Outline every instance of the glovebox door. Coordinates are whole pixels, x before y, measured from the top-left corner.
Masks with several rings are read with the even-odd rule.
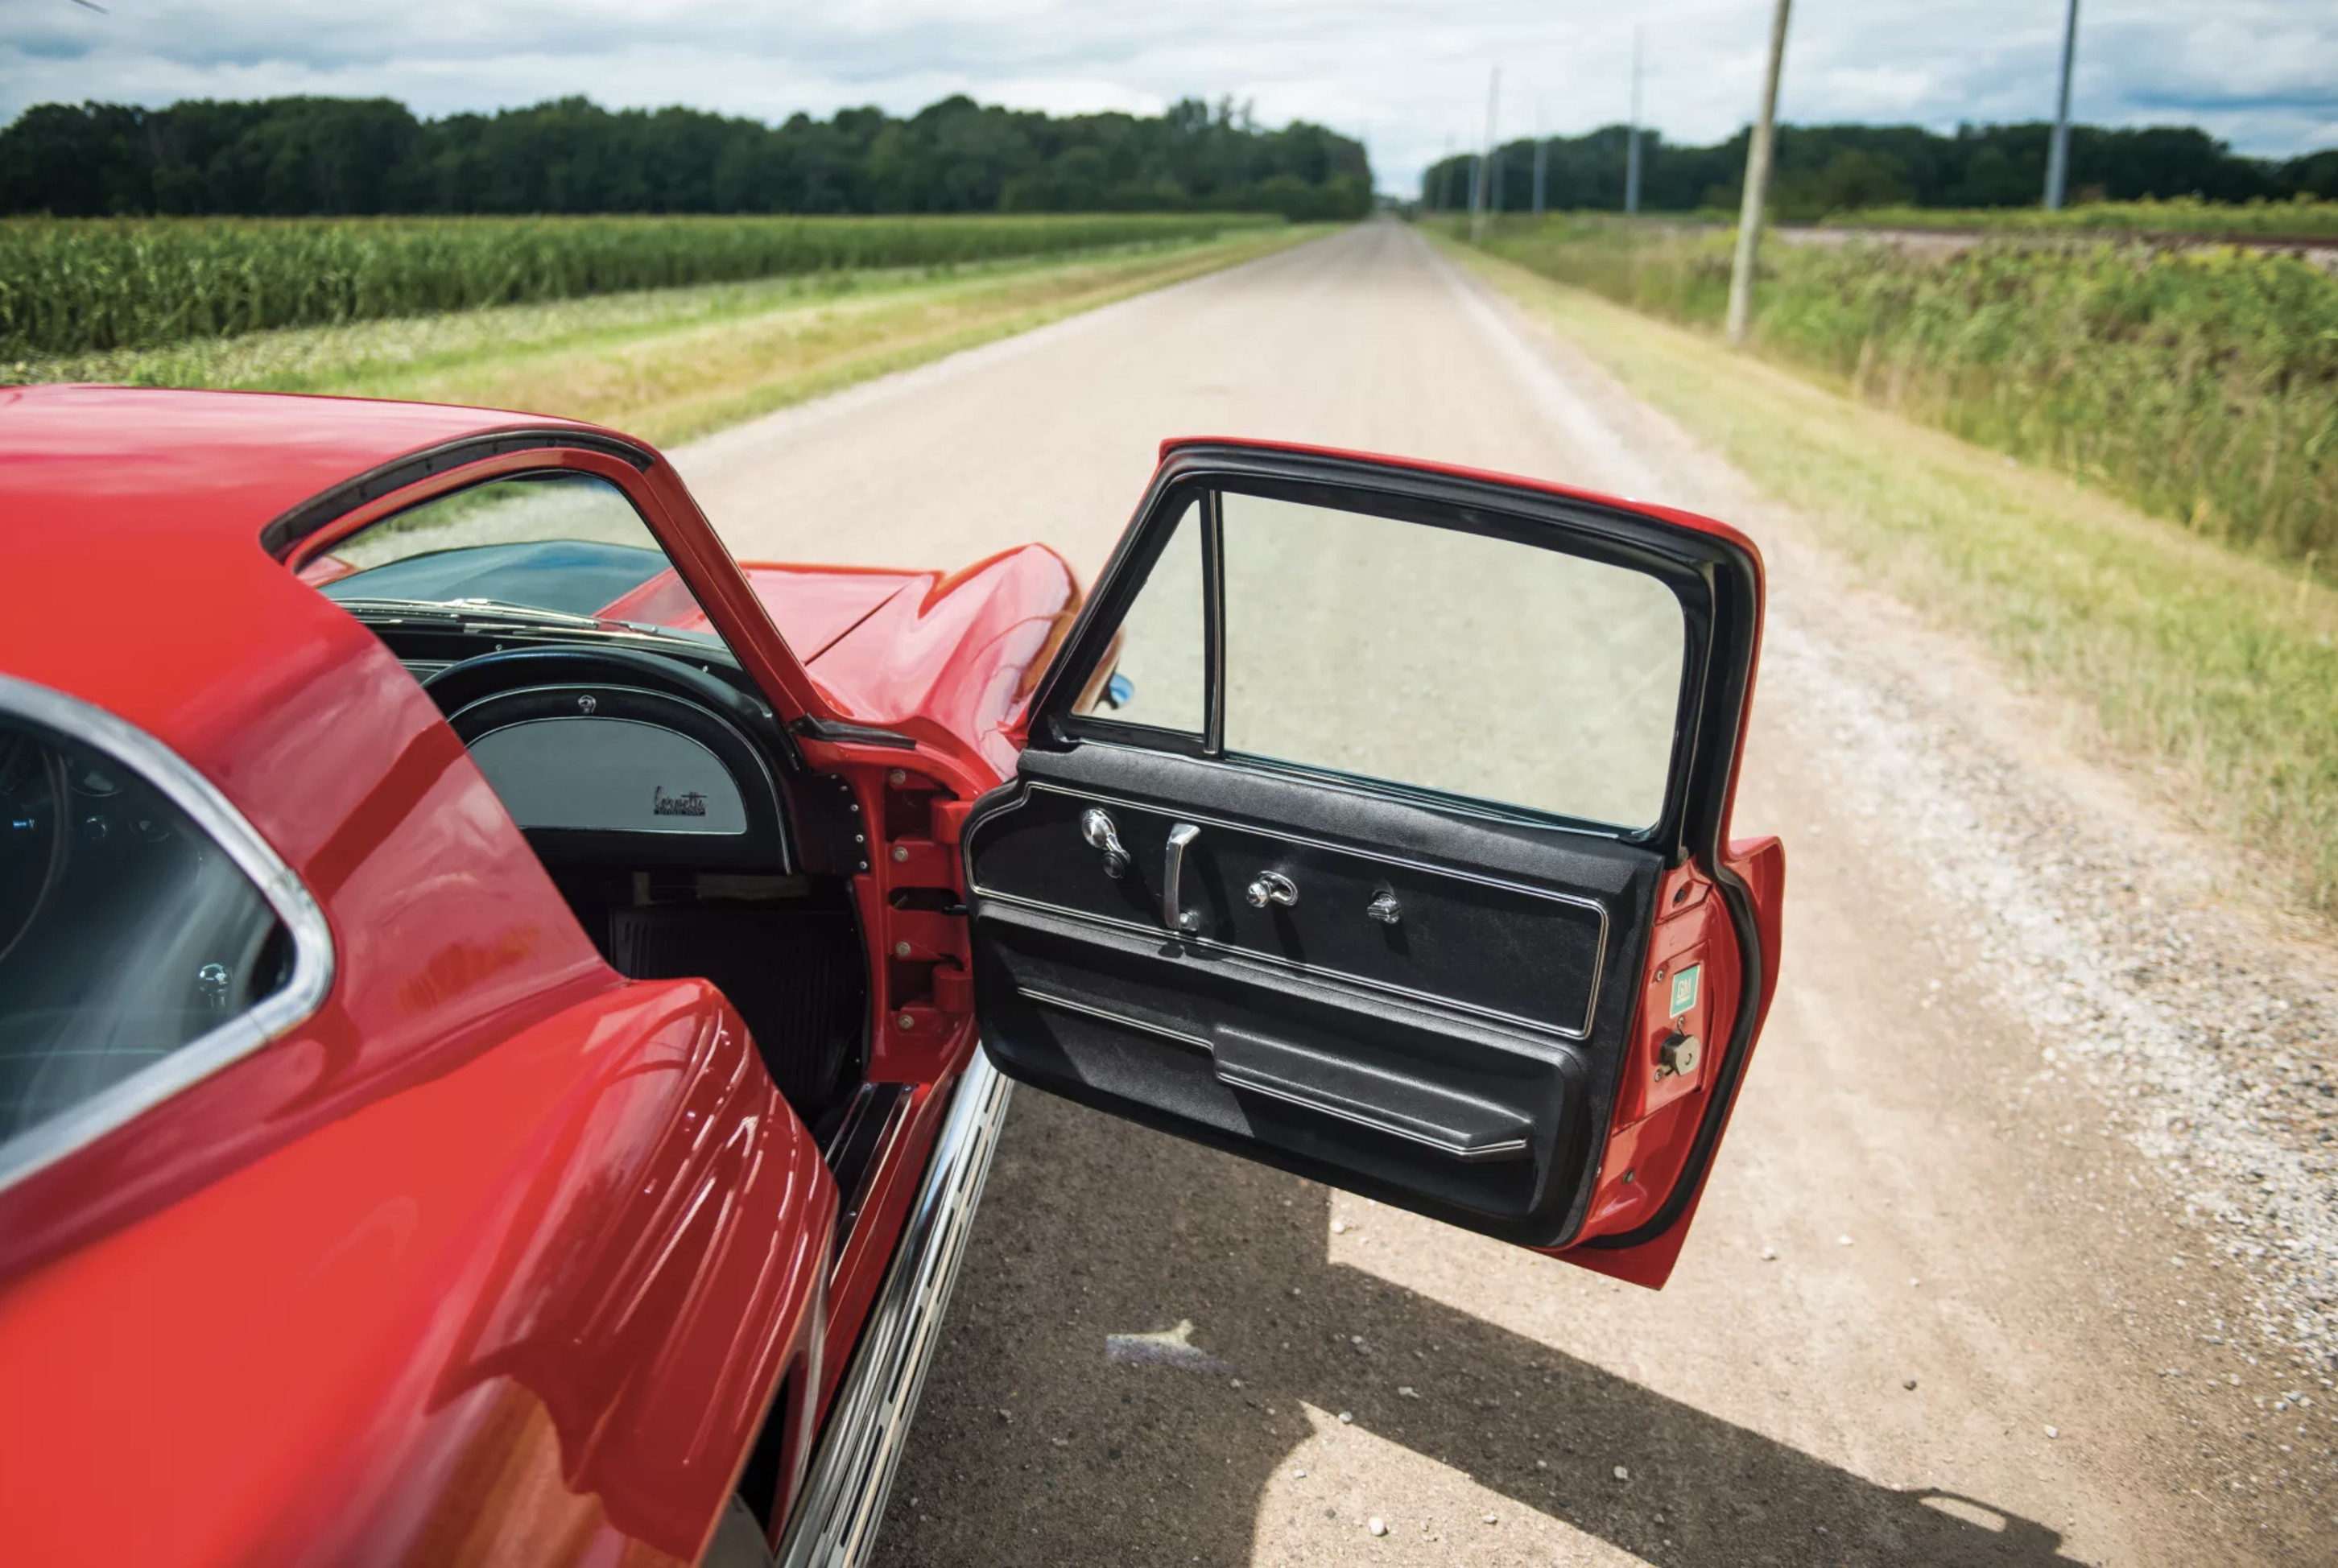
[[[1724,840],[1760,623],[1761,566],[1749,543],[1722,525],[1513,480],[1339,454],[1213,441],[1174,446],[1035,702],[1017,778],[977,804],[964,828],[977,1012],[986,1046],[1003,1073],[1105,1111],[1517,1242],[1543,1248],[1656,1247],[1667,1267],[1733,1097],[1775,962],[1761,940],[1763,887]]]

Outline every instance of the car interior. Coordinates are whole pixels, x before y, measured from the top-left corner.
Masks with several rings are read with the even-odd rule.
[[[798,841],[801,793],[816,788],[769,705],[705,622],[629,503],[605,479],[562,472],[494,481],[419,506],[340,544],[302,574],[374,632],[421,683],[467,747],[604,959],[628,978],[705,977],[742,1014],[776,1085],[836,1161],[858,1147],[869,980],[869,957],[847,879]]]

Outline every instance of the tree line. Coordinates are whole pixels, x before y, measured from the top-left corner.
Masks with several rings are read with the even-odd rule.
[[[2035,205],[2041,200],[2051,125],[2038,123],[1960,127],[1947,136],[1918,126],[1782,126],[1778,131],[1772,192],[1772,212],[1792,221],[1867,207],[1999,208]],[[2194,195],[2226,203],[2311,195],[2338,199],[2338,148],[2281,162],[2246,157],[2194,126],[2122,129],[2073,125],[2070,135],[2069,188],[2075,200],[2131,201]],[[1641,131],[1641,207],[1650,211],[1737,211],[1750,130],[1711,146],[1678,145]],[[1544,202],[1551,210],[1623,210],[1629,132],[1611,124],[1578,137],[1549,138],[1545,144]],[[1535,142],[1523,139],[1502,145],[1494,155],[1488,201],[1503,211],[1526,211],[1533,205]],[[1441,160],[1424,173],[1420,201],[1434,210],[1467,209],[1478,159],[1468,153]]]
[[[778,125],[684,108],[610,111],[578,96],[503,112],[421,119],[396,100],[294,97],[250,102],[184,101],[159,110],[100,103],[34,105],[0,132],[0,212],[61,216],[633,213],[968,213],[1002,211],[1274,211],[1294,220],[1361,218],[1371,206],[1371,174],[1361,142],[1302,121],[1273,130],[1256,124],[1246,106],[1187,98],[1156,118],[1114,113],[1057,117],[949,97],[902,119],[874,107],[846,109],[823,121],[800,113]]]

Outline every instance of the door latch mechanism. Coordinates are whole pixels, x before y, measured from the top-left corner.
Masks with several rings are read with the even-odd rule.
[[[1656,1077],[1685,1075],[1695,1071],[1701,1058],[1701,1043],[1695,1034],[1675,1030],[1658,1046]]]

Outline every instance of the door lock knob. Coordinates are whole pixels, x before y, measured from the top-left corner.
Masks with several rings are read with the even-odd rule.
[[[1295,884],[1288,877],[1272,870],[1261,873],[1246,888],[1245,897],[1252,906],[1263,909],[1272,904],[1288,907],[1295,905],[1299,896]]]
[[[1701,1058],[1702,1044],[1695,1034],[1676,1030],[1664,1041],[1657,1051],[1657,1077],[1685,1075],[1695,1071]]]
[[[1394,926],[1401,923],[1402,914],[1400,903],[1392,893],[1383,890],[1375,895],[1369,904],[1365,912],[1368,917],[1385,926]]]

